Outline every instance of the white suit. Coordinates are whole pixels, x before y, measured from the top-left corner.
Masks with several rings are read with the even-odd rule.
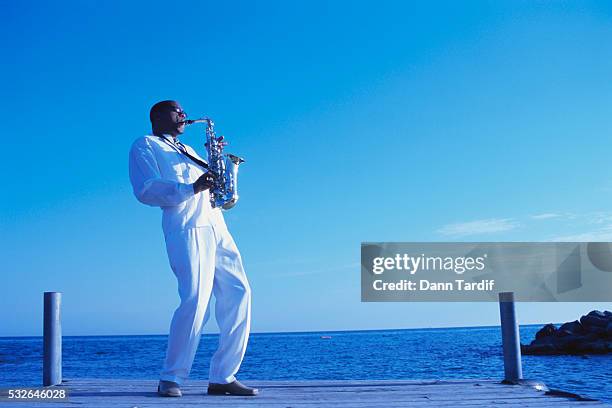
[[[183,383],[189,375],[203,327],[208,317],[207,309],[212,292],[216,299],[216,319],[220,328],[219,347],[211,359],[209,381],[220,384],[233,382],[246,350],[250,329],[250,288],[242,264],[241,256],[225,224],[221,211],[211,207],[208,190],[195,194],[192,185],[205,171],[180,151],[170,135],[165,137],[147,136],[137,139],[132,146],[129,158],[129,171],[134,193],[138,200],[147,205],[161,207],[163,211],[162,224],[170,265],[178,281],[178,290],[181,302],[174,314],[170,329],[166,359],[160,376],[161,380]],[[191,155],[200,158],[194,150],[186,146]]]

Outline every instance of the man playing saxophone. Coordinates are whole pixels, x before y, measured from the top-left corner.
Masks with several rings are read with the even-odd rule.
[[[174,313],[170,327],[166,356],[160,376],[158,392],[161,396],[178,397],[182,395],[180,387],[188,378],[203,328],[209,316],[208,304],[213,293],[216,299],[216,318],[220,331],[218,348],[211,359],[208,394],[257,395],[259,390],[245,386],[235,379],[245,353],[250,332],[251,292],[239,252],[227,227],[220,209],[211,207],[209,189],[214,185],[214,177],[207,170],[207,164],[192,148],[181,143],[177,138],[184,132],[186,115],[177,101],[162,101],[154,105],[150,111],[152,134],[139,138],[133,143],[129,157],[129,174],[135,196],[141,203],[162,208],[162,225],[170,265],[177,279],[180,304]]]

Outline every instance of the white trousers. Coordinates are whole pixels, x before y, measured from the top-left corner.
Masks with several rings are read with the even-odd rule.
[[[160,379],[181,384],[188,378],[203,328],[209,316],[208,307],[212,292],[216,298],[215,315],[220,331],[218,348],[214,354],[210,363],[209,382],[218,383],[229,383],[234,381],[246,350],[250,329],[251,299],[250,288],[243,267],[239,252],[227,228],[199,227],[174,232],[166,236],[166,246],[171,267],[178,281],[178,289],[181,302],[174,314],[171,324],[166,357]]]

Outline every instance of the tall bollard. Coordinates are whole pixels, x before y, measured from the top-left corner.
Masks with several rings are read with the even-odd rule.
[[[43,339],[43,386],[50,386],[62,384],[62,345],[61,322],[60,308],[61,304],[61,292],[44,292],[44,316]]]
[[[504,383],[516,383],[523,379],[521,357],[519,329],[515,311],[514,296],[514,292],[501,292],[499,295],[499,300],[501,324],[505,376]]]

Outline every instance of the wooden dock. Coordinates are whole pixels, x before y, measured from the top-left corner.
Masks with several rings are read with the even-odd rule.
[[[165,406],[182,407],[202,406],[207,407],[274,407],[278,408],[313,407],[351,408],[372,407],[390,408],[399,407],[488,407],[501,405],[505,407],[556,407],[611,406],[601,402],[562,392],[554,392],[541,383],[523,381],[519,329],[514,303],[514,293],[502,291],[499,295],[505,382],[517,383],[522,385],[507,385],[498,380],[405,380],[277,381],[244,381],[247,385],[260,388],[260,395],[255,397],[210,396],[206,393],[207,381],[192,380],[183,386],[183,398],[164,398],[157,395],[157,380],[89,379],[62,379],[62,342],[60,316],[61,293],[45,291],[44,334],[43,384],[54,390],[67,390],[67,400],[32,400],[13,402],[6,399],[3,391],[0,406],[45,407],[161,407]]]
[[[552,395],[543,384],[519,385],[505,385],[496,380],[408,380],[386,381],[359,380],[337,381],[244,381],[247,385],[259,388],[261,394],[255,397],[211,396],[206,395],[207,382],[194,380],[183,386],[183,398],[163,398],[156,395],[157,380],[74,379],[65,381],[59,388],[68,389],[69,400],[52,402],[25,401],[16,403],[0,402],[0,406],[45,407],[160,407],[164,406],[181,407],[276,407],[280,408],[309,407],[357,408],[362,407],[489,407],[493,406],[516,407],[603,407],[610,406],[598,401],[577,398],[566,395]]]

